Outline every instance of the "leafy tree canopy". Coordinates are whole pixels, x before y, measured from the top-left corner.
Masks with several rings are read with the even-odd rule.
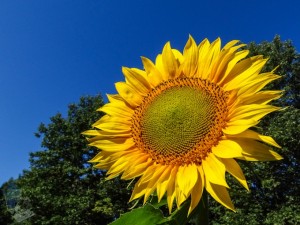
[[[8,182],[7,182],[3,184],[0,189],[0,224],[9,224],[13,222],[13,218],[11,213],[9,212],[7,204],[8,204],[7,198],[6,198],[5,194],[7,190],[7,186]]]
[[[30,153],[30,163],[31,167],[29,171],[25,171],[18,183],[22,191],[22,198],[26,200],[27,206],[29,201],[31,210],[36,214],[26,222],[30,224],[60,224],[106,224],[118,216],[128,208],[127,202],[129,198],[125,183],[119,180],[108,181],[104,181],[105,172],[93,169],[88,162],[99,151],[87,146],[87,142],[81,133],[91,127],[92,123],[98,119],[102,114],[95,110],[104,104],[100,95],[95,97],[82,97],[79,103],[69,105],[68,110],[68,114],[65,119],[60,113],[50,118],[51,122],[47,125],[41,124],[36,135],[38,138],[42,138],[42,144],[43,150]]]

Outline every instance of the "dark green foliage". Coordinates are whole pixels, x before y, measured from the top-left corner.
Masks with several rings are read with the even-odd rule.
[[[271,71],[278,66],[275,72],[277,74],[282,75],[282,79],[277,80],[268,85],[266,89],[271,89],[284,90],[284,94],[282,98],[276,102],[282,106],[292,105],[298,109],[300,106],[300,91],[299,93],[300,85],[300,54],[296,50],[291,41],[281,41],[278,35],[274,37],[273,42],[263,42],[260,44],[250,43],[248,47],[250,51],[249,56],[258,55],[263,55],[264,57],[269,59],[264,68],[262,72]]]
[[[121,213],[127,210],[128,206],[129,192],[126,188],[126,183],[117,179],[110,181],[104,181],[105,172],[93,169],[91,164],[86,162],[98,153],[98,150],[88,147],[86,139],[80,133],[91,128],[91,124],[97,120],[102,114],[96,111],[103,103],[102,97],[83,97],[78,104],[73,104],[69,105],[68,114],[65,119],[60,113],[50,118],[51,122],[47,125],[41,123],[36,136],[42,138],[42,146],[44,149],[30,154],[30,161],[31,167],[29,171],[24,171],[23,176],[19,179],[18,184],[22,191],[22,198],[26,200],[26,204],[30,203],[30,209],[36,214],[27,221],[28,224],[48,225],[79,224],[106,224],[111,221]]]
[[[13,222],[12,214],[9,211],[7,206],[7,202],[5,196],[4,197],[5,188],[5,184],[3,184],[0,189],[0,224],[9,224]]]
[[[267,89],[279,90],[285,90],[283,97],[279,100],[272,102],[276,105],[287,107],[264,118],[257,128],[259,132],[272,136],[282,147],[282,149],[274,149],[284,157],[283,160],[275,162],[250,162],[238,161],[242,168],[248,181],[250,192],[248,192],[237,183],[233,178],[228,175],[227,180],[231,188],[229,191],[236,208],[237,212],[234,213],[217,203],[212,199],[210,202],[210,220],[212,225],[219,225],[223,224],[238,225],[246,223],[253,225],[269,224],[284,225],[291,225],[300,224],[300,199],[299,195],[300,191],[300,135],[300,106],[299,102],[300,92],[299,82],[300,74],[300,55],[298,54],[290,41],[281,41],[277,35],[272,42],[264,42],[258,45],[254,43],[249,45],[250,55],[255,55],[260,54],[270,58],[263,71],[270,71],[278,65],[276,73],[282,75],[282,79],[277,80],[268,86]]]

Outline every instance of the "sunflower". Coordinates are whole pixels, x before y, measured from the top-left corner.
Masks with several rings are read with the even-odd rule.
[[[156,191],[159,202],[166,194],[170,214],[175,201],[178,208],[187,199],[191,197],[189,213],[196,207],[200,200],[204,189],[217,201],[229,209],[235,210],[227,190],[228,186],[225,177],[226,171],[234,177],[248,190],[247,182],[240,167],[235,159],[251,161],[266,161],[283,159],[280,155],[271,150],[271,146],[280,147],[271,137],[262,135],[250,128],[258,125],[260,118],[280,108],[267,104],[272,100],[280,97],[281,91],[261,90],[270,82],[280,77],[272,72],[260,73],[267,60],[260,56],[246,57],[250,51],[241,49],[244,45],[235,40],[229,42],[221,50],[221,41],[218,37],[212,44],[206,38],[198,46],[190,35],[182,53],[172,48],[168,41],[154,62],[142,56],[143,70],[132,68],[121,68],[125,78],[125,82],[119,82],[115,84],[118,94],[108,96],[109,102],[99,109],[106,114],[93,125],[94,129],[84,132],[89,138],[90,145],[102,150],[90,161],[98,168],[102,170],[107,170],[108,179],[121,175],[121,179],[127,180],[137,178],[130,201],[144,196],[144,204],[151,194]]]

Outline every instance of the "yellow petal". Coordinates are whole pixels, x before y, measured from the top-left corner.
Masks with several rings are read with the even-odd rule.
[[[221,158],[229,158],[242,157],[242,149],[239,145],[239,144],[232,140],[221,140],[216,146],[212,147],[212,152],[217,156]]]
[[[121,178],[127,180],[135,178],[140,176],[145,172],[146,168],[150,167],[153,163],[149,156],[143,156],[135,162],[133,164],[129,165],[129,168],[123,173]]]
[[[135,185],[133,190],[132,193],[131,197],[129,201],[130,202],[135,199],[137,199],[141,197],[145,194],[147,186],[147,183],[140,184],[140,182],[141,178]]]
[[[103,158],[103,155],[101,153],[103,152],[101,152],[99,153],[90,160],[87,162],[92,163],[96,163]]]
[[[206,180],[205,186],[208,193],[217,201],[227,208],[232,210],[235,211],[234,207],[231,200],[227,190],[225,187],[212,183]]]
[[[189,209],[188,214],[189,215],[199,203],[203,193],[204,183],[203,171],[202,166],[198,166],[198,178],[196,183],[193,189],[192,188],[191,197],[191,201]]]
[[[218,38],[210,45],[206,55],[201,55],[199,52],[199,63],[198,67],[199,69],[197,74],[199,75],[197,76],[203,79],[207,79],[210,76],[211,70],[213,66],[218,58],[220,51],[221,44],[221,40]],[[203,62],[200,62],[200,58],[201,60]],[[203,51],[204,54],[204,49],[201,51]],[[207,46],[203,47],[205,46],[202,47],[205,48]]]
[[[110,132],[113,133],[127,132],[131,131],[131,127],[127,124],[123,122],[117,121],[110,121],[106,122],[100,123],[96,125],[93,126],[104,131]]]
[[[249,190],[246,179],[240,167],[237,162],[233,159],[222,159],[222,163],[223,162],[225,166],[227,171],[233,176],[249,191]]]
[[[131,126],[131,122],[127,119],[125,119],[126,117],[125,118],[123,117],[114,116],[104,115],[101,119],[96,122],[93,126],[98,128],[98,127],[102,125],[100,124],[115,122],[119,123],[124,125]]]
[[[165,170],[165,171],[162,175],[159,182],[158,181],[157,188],[157,192],[158,202],[160,202],[165,193],[166,193],[168,184],[169,184],[171,172],[172,170],[172,166],[168,166]]]
[[[284,158],[277,153],[271,150],[268,150],[270,151],[266,153],[266,152],[254,155],[254,154],[249,155],[247,154],[243,154],[243,157],[237,159],[239,159],[249,161],[271,161],[280,160]]]
[[[237,120],[231,121],[227,123],[227,127],[223,129],[223,132],[226,134],[231,134],[229,135],[237,134],[241,133],[246,130],[250,127],[257,125],[259,122],[255,120],[250,119],[244,120],[240,119],[242,120]]]
[[[265,74],[261,74],[254,80],[250,82],[249,82],[243,86],[238,90],[238,96],[253,94],[258,92],[259,91],[268,84],[273,81],[282,77],[280,76],[269,73]]]
[[[233,40],[227,43],[226,44],[223,48],[224,50],[232,48],[232,47],[241,41],[238,40]]]
[[[134,145],[135,147],[135,143],[132,138],[114,138],[116,139],[99,140],[91,143],[90,146],[94,146],[104,151],[108,151],[112,152],[117,151],[124,151],[133,147]]]
[[[131,120],[127,117],[123,118],[125,117],[111,116],[104,122],[103,123],[118,122],[128,126],[131,126],[132,124]]]
[[[110,175],[105,178],[107,179],[112,179],[118,176],[119,176],[119,174],[123,172],[127,166],[129,162],[124,161],[120,163],[115,164],[117,163],[115,162],[111,167],[110,165],[110,169],[107,171],[107,175]]]
[[[120,103],[120,102],[123,103],[124,101],[124,100],[120,95],[116,94],[107,94],[107,99],[108,97],[109,102]]]
[[[242,104],[248,105],[249,104],[266,104],[273,100],[280,98],[282,94],[282,91],[278,90],[279,91],[261,91],[257,93],[253,93],[246,95],[240,96],[242,99]]]
[[[181,66],[182,71],[186,77],[193,77],[197,69],[198,63],[198,48],[193,38],[190,36],[188,40],[184,49],[183,54],[184,60]]]
[[[243,150],[243,156],[247,159],[245,160],[254,161],[268,161],[279,160],[283,159],[279,154],[271,150],[270,147],[267,146],[257,141],[246,139],[248,140],[243,140],[239,139],[237,141],[242,148]]]
[[[197,167],[194,165],[196,164],[191,164],[187,166],[183,166],[179,167],[178,172],[176,178],[177,183],[179,188],[187,199],[191,191],[196,183],[198,179],[198,174]]]
[[[171,46],[169,41],[164,47],[163,49],[162,56],[162,61],[165,74],[163,74],[163,76],[164,80],[168,80],[166,78],[170,79],[171,78],[175,78],[177,77],[178,67],[179,67],[178,62],[175,57],[172,51]]]
[[[171,166],[165,165],[160,165],[157,170],[153,173],[153,175],[151,179],[148,183],[147,188],[144,199],[144,204],[145,204],[151,193],[152,194],[156,188],[158,191],[158,186],[160,185],[162,181],[168,180],[171,170],[172,169]],[[158,201],[160,201],[160,199],[158,196]],[[165,188],[164,193],[166,190]]]
[[[98,132],[97,136],[95,136],[91,138],[87,138],[87,139],[89,142],[93,142],[99,140],[109,139],[120,138],[130,138],[132,133],[128,132],[112,133],[100,130],[95,130]],[[84,135],[91,135],[91,133],[85,132]]]
[[[268,136],[262,135],[252,130],[245,130],[245,131],[239,134],[233,135],[229,137],[234,138],[248,138],[257,140],[262,141],[268,144],[278,148],[281,148],[275,141],[272,137]]]
[[[224,90],[228,91],[239,88],[245,86],[245,84],[254,79],[259,73],[267,61],[267,59],[261,59],[254,62],[253,62],[249,69],[248,69],[244,71],[239,74],[235,75],[233,79],[228,82],[224,85]]]
[[[105,116],[102,116],[99,120],[95,122],[92,126],[98,128],[97,126],[108,121],[110,120],[108,119],[112,118],[108,115],[103,115]]]
[[[166,165],[160,165],[152,174],[151,178],[149,182],[147,182],[148,184],[145,192],[144,199],[144,204],[145,204],[150,195],[151,195],[156,188],[157,184],[159,181],[164,172],[167,167]]]
[[[257,121],[259,120],[266,115],[270,113],[280,109],[281,108],[270,105],[252,104],[251,104],[249,105],[243,105],[239,107],[237,107],[229,116],[228,114],[228,118],[234,118],[234,120],[239,120],[244,119],[242,120],[249,119],[255,120]]]
[[[172,210],[174,200],[176,195],[175,190],[175,179],[178,169],[178,167],[176,166],[172,169],[169,182],[167,188],[167,200],[169,211],[170,215]]]
[[[205,39],[199,44],[198,49],[199,53],[198,54],[198,62],[197,71],[195,76],[199,78],[203,78],[202,77],[204,73],[204,67],[206,55],[208,54],[210,44],[208,40],[209,39]]]
[[[110,166],[109,170],[107,172],[108,176],[109,175],[111,176],[107,178],[109,179],[113,176],[113,177],[117,176],[122,172],[126,170],[130,165],[136,161],[141,157],[142,157],[142,154],[139,154],[138,151],[127,151],[125,152],[124,150],[124,154],[118,157],[114,157],[117,159],[114,163],[114,164]],[[126,152],[127,152],[129,153],[126,154]]]
[[[162,77],[162,81],[164,81],[168,79],[169,78],[168,75],[165,70],[163,61],[162,60],[162,54],[158,54],[156,57],[155,62],[155,66],[158,70],[160,73]]]
[[[263,59],[263,57],[259,55],[260,56],[255,56],[245,59],[239,61],[235,61],[238,62],[232,65],[233,66],[230,70],[230,72],[226,74],[226,75],[223,79],[221,83],[224,85],[225,85],[231,81],[239,75],[244,73],[250,68],[251,68],[256,61]]]
[[[151,88],[150,85],[145,77],[135,71],[135,70],[124,67],[123,66],[122,71],[123,73],[126,78],[126,82],[132,86],[140,95],[146,96]]]
[[[94,136],[99,135],[99,130],[88,130],[81,133],[83,135],[90,136]]]
[[[174,55],[174,56],[176,59],[180,64],[183,63],[184,58],[180,51],[179,51],[176,49],[172,49],[172,51]]]
[[[124,119],[131,119],[132,113],[133,115],[133,110],[128,107],[117,104],[111,103],[107,103],[109,104],[106,104],[97,111],[101,111],[111,116],[115,116],[120,117]]]
[[[160,72],[156,67],[153,62],[149,59],[144,57],[141,57],[143,65],[145,70],[148,75],[148,80],[152,87],[155,87],[160,84],[163,80],[163,78]]]
[[[177,209],[179,209],[181,205],[187,198],[183,193],[180,188],[179,188],[177,184],[175,184],[176,201]]]
[[[219,56],[217,60],[213,66],[210,74],[210,78],[209,78],[212,82],[217,83],[222,79],[224,79],[225,72],[228,66],[229,62],[233,60],[236,56],[235,51],[236,51],[244,45],[239,45],[228,49],[224,49],[221,51]]]
[[[121,82],[117,82],[115,85],[118,92],[121,97],[130,105],[134,107],[135,107],[139,106],[142,101],[143,101],[143,97],[135,90],[129,85],[127,83]]]
[[[224,74],[224,75],[218,83],[221,87],[222,86],[227,82],[225,82],[228,78],[228,76],[232,71],[235,66],[238,62],[246,57],[249,53],[249,51],[247,50],[241,50],[243,51],[236,52],[233,58],[229,61],[225,71]]]
[[[229,187],[228,186],[225,179],[225,167],[223,163],[212,154],[208,154],[208,155],[202,162],[203,166],[203,170],[205,174],[205,178],[211,182],[217,184],[227,187]]]
[[[114,162],[108,161],[110,162],[103,163],[101,162],[93,166],[93,168],[95,168],[101,170],[108,170],[110,167]]]

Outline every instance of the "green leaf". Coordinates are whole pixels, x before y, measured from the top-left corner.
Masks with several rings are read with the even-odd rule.
[[[184,202],[180,208],[176,210],[168,217],[167,217],[163,220],[156,224],[161,225],[183,225],[187,223],[189,219],[187,215],[190,203],[190,202],[189,198],[188,200]]]
[[[159,208],[165,205],[167,205],[167,201],[166,197],[162,198],[160,202],[158,202],[158,198],[157,195],[153,194],[155,195],[152,195],[152,197],[150,201],[151,205],[156,208]]]
[[[162,212],[158,209],[154,208],[151,204],[146,204],[145,206],[135,209],[134,209],[130,212],[124,214],[118,219],[110,224],[111,225],[132,225],[134,224],[143,225],[157,224],[164,219]]]

